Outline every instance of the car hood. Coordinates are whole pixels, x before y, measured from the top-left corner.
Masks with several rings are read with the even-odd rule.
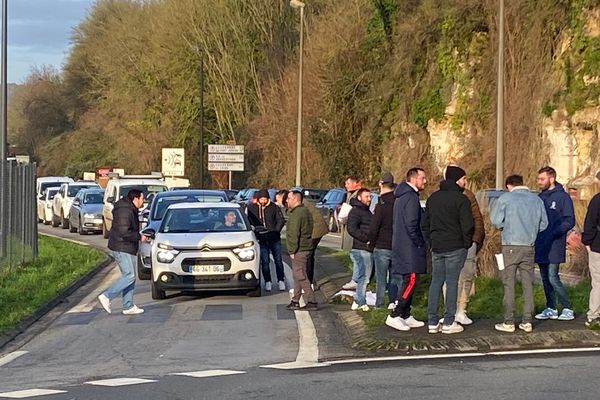
[[[83,213],[98,214],[102,214],[103,204],[84,204],[81,209]]]
[[[256,241],[253,231],[245,231],[243,232],[220,232],[198,233],[157,233],[155,241],[156,244],[160,243],[172,246],[179,249],[226,248],[233,248],[253,240],[255,243]]]

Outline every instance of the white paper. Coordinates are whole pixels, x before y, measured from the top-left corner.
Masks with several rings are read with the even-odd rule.
[[[498,253],[500,254],[495,254],[495,256],[497,263],[498,268],[500,271],[504,270],[505,267],[503,255],[502,253]]]

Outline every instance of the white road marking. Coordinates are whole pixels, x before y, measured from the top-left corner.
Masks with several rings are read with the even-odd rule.
[[[114,387],[131,385],[151,383],[158,382],[155,380],[144,379],[134,378],[116,378],[114,379],[110,379],[94,381],[85,382],[85,384],[99,386],[103,386]]]
[[[0,358],[0,366],[3,366],[11,362],[21,356],[28,353],[28,351],[14,351],[16,352],[9,353],[6,355]]]
[[[118,268],[113,264],[111,272],[105,276],[105,277],[95,290],[94,290],[83,299],[75,306],[66,312],[69,313],[84,313],[91,312],[95,307],[98,304],[97,297],[100,294],[115,281],[120,276],[120,272]]]
[[[245,371],[227,370],[207,370],[203,371],[197,371],[191,372],[175,373],[169,374],[172,375],[181,376],[185,376],[197,378],[224,376],[232,375],[245,374]]]
[[[67,393],[66,391],[59,390],[37,389],[31,389],[29,390],[16,391],[10,392],[0,393],[0,398],[12,398],[19,399],[33,397],[37,396],[50,395],[56,394]]]

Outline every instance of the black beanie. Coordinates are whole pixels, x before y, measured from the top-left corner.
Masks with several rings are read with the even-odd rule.
[[[461,168],[457,166],[448,166],[446,170],[445,176],[446,180],[456,182],[458,181],[465,176],[466,176],[466,171]]]
[[[257,199],[264,198],[262,197],[270,199],[270,197],[267,189],[262,189],[257,191],[254,197]]]

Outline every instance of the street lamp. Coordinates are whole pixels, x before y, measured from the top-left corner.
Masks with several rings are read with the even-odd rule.
[[[8,9],[7,4],[8,0],[2,0],[2,29],[1,56],[0,63],[1,68],[0,79],[0,101],[2,102],[0,110],[0,203],[0,259],[7,255],[5,247],[8,222],[6,219],[7,214],[1,212],[7,208],[8,201],[6,191],[7,172],[6,168],[7,154],[7,47],[8,43],[7,38],[7,28],[8,20],[7,13]]]
[[[302,94],[303,72],[303,36],[304,10],[305,4],[298,0],[290,0],[290,5],[292,8],[300,10],[300,34],[299,57],[298,101],[298,115],[297,132],[296,155],[296,173],[295,186],[301,186],[301,160],[302,118]]]
[[[504,0],[499,0],[499,34],[498,57],[497,97],[497,127],[496,158],[496,189],[502,189],[504,185],[504,152],[503,117],[504,93]]]

